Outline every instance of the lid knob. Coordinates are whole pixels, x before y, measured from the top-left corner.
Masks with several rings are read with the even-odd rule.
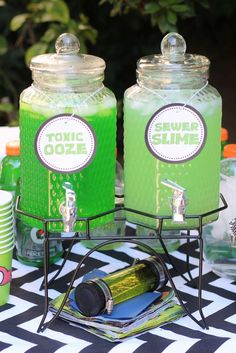
[[[180,34],[173,32],[171,32],[164,37],[161,43],[161,51],[164,58],[171,62],[173,62],[184,61],[186,49],[186,43],[184,39]]]
[[[75,35],[68,33],[62,33],[57,39],[55,45],[55,47],[57,54],[68,55],[74,55],[78,53],[80,49],[80,44],[78,39]]]

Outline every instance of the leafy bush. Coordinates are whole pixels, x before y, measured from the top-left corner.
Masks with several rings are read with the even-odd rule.
[[[131,11],[135,11],[139,12],[143,16],[149,16],[152,26],[158,26],[160,30],[163,34],[167,32],[176,31],[178,18],[184,19],[192,17],[196,15],[195,9],[195,5],[198,4],[206,8],[209,8],[209,0],[194,0],[190,1],[182,0],[135,0],[131,1],[119,0],[101,0],[100,3],[109,3],[112,7],[111,16],[126,14]]]
[[[88,51],[104,58],[107,62],[106,79],[109,87],[116,90],[118,98],[122,97],[124,89],[130,85],[135,79],[135,62],[141,56],[159,49],[158,45],[164,33],[177,30],[179,26],[184,22],[189,25],[189,19],[195,18],[200,24],[198,28],[204,32],[203,22],[208,25],[207,29],[219,22],[221,18],[225,18],[226,23],[236,13],[236,4],[234,0],[167,0],[72,0],[68,1],[60,0],[0,0],[0,125],[17,123],[17,111],[20,92],[31,83],[31,73],[27,66],[33,56],[47,52],[54,52],[54,44],[57,37],[64,32],[70,32],[79,37],[82,52]]]
[[[69,7],[65,1],[61,0],[51,0],[11,1],[6,1],[1,0],[0,5],[0,97],[4,97],[2,104],[0,98],[0,124],[4,124],[17,117],[17,107],[20,93],[30,82],[30,73],[27,67],[32,57],[43,53],[55,51],[54,46],[56,38],[63,32],[69,32],[79,37],[81,50],[83,52],[87,51],[86,43],[89,42],[93,44],[96,42],[97,32],[89,23],[89,19],[83,12],[77,11],[72,19]],[[7,99],[12,102],[10,110],[9,102],[7,108],[4,102]],[[15,114],[12,114],[15,108]]]

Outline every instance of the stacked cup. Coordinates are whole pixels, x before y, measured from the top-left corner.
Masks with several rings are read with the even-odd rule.
[[[14,230],[13,207],[13,198],[11,193],[7,191],[0,190],[0,306],[6,304],[8,300],[10,291],[10,286],[12,266],[12,260],[13,250],[15,242],[14,237]]]

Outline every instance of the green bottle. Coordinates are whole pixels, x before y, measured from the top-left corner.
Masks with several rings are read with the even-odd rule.
[[[20,144],[18,140],[13,140],[15,141],[9,141],[6,145],[6,155],[3,159],[1,163],[0,185],[0,189],[12,192],[14,196],[15,194],[18,180],[20,177]]]
[[[168,216],[173,219],[164,222],[164,229],[188,229],[195,228],[198,224],[198,220],[185,218],[185,216],[202,214],[218,208],[219,202],[220,156],[220,142],[222,104],[220,94],[208,82],[209,61],[205,56],[185,54],[186,46],[184,39],[178,33],[169,33],[162,41],[161,46],[162,54],[151,55],[140,59],[137,65],[137,84],[127,89],[124,98],[124,162],[125,184],[125,207],[159,216]],[[127,212],[127,218],[130,222],[143,224],[155,228],[159,225],[158,220]],[[217,218],[217,213],[203,219],[203,223],[209,223]]]
[[[34,228],[33,228],[22,222],[19,215],[15,215],[16,252],[17,258],[19,261],[27,265],[43,267],[44,261],[44,231]],[[21,166],[20,163],[20,141],[16,140],[6,143],[6,155],[2,161],[1,168],[0,189],[6,190],[11,192],[15,199],[19,195],[20,175]],[[53,263],[59,260],[63,253],[61,241],[54,241],[50,241],[50,249],[49,264]],[[59,234],[51,234],[52,237],[56,235],[59,236]]]
[[[64,222],[49,222],[49,231],[85,231],[85,221],[78,222],[73,230],[73,226],[76,217],[87,217],[96,215],[114,208],[114,204],[116,128],[116,100],[113,93],[103,85],[105,62],[97,56],[79,54],[79,42],[75,36],[64,33],[56,40],[56,54],[50,54],[40,55],[33,58],[30,65],[33,78],[33,84],[22,92],[20,99],[20,129],[22,174],[21,172],[20,209],[28,213],[47,219],[64,219]],[[112,216],[108,215],[90,222],[91,229],[112,220]],[[24,221],[32,227],[41,228],[43,222],[24,216]]]
[[[16,254],[19,261],[25,265],[34,266],[40,268],[44,266],[44,243],[45,235],[43,230],[38,228],[32,227],[21,221],[21,217],[16,217]],[[61,240],[54,240],[53,237],[60,237],[60,233],[50,233],[49,235],[52,239],[49,243],[49,264],[55,263],[60,260],[63,254],[63,249]]]
[[[151,256],[123,269],[110,274],[102,278],[96,278],[80,283],[75,289],[74,295],[76,303],[81,313],[87,316],[95,316],[105,311],[111,314],[114,305],[118,304],[148,291],[158,290],[166,284],[167,278],[163,268],[159,261],[156,257]]]

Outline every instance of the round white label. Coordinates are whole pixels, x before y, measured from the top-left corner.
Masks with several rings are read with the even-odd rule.
[[[44,235],[44,231],[37,228],[32,228],[30,232],[31,240],[32,238],[33,243],[37,244],[41,244],[40,245],[44,243],[44,239],[45,239]]]
[[[85,120],[78,116],[67,114],[61,114],[63,115],[58,115],[46,121],[40,128],[37,133],[35,140],[35,150],[39,160],[48,169],[62,173],[73,173],[81,170],[91,162],[94,156],[96,149],[96,138],[92,129]]]
[[[207,134],[207,128],[205,122],[200,113],[191,106],[176,103],[174,104],[170,104],[163,107],[152,116],[147,125],[145,133],[145,138],[146,144],[150,152],[157,158],[163,161],[175,163],[183,162],[194,158],[201,150],[204,146]]]

